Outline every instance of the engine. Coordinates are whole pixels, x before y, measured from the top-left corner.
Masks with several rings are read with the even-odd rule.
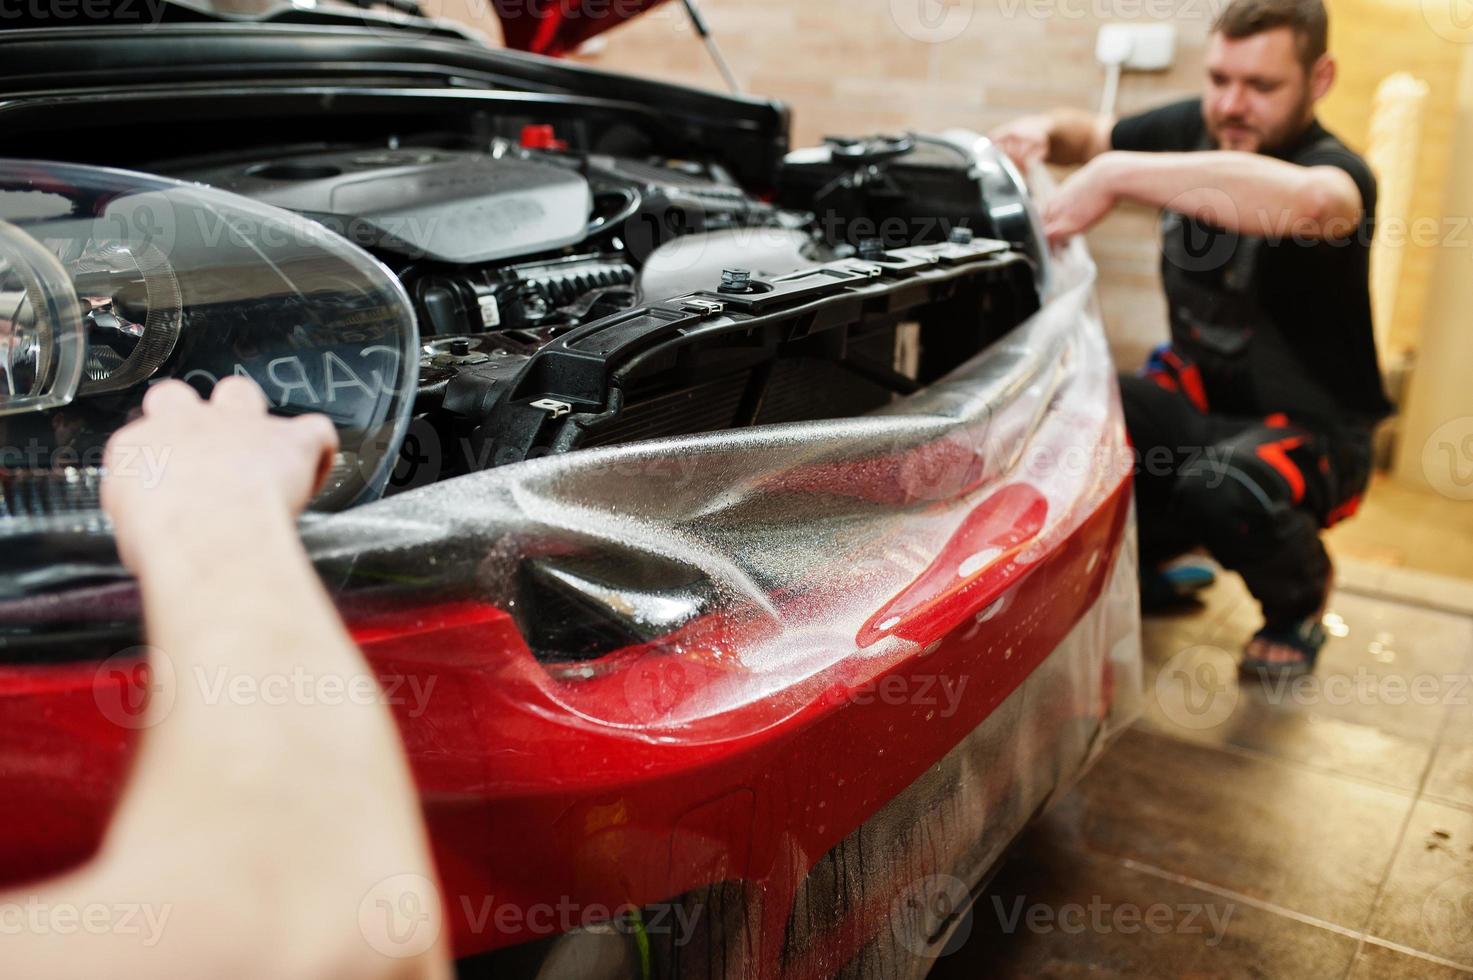
[[[915,137],[833,140],[824,147],[791,155],[766,200],[746,192],[722,167],[691,162],[568,152],[548,131],[534,128],[518,143],[495,141],[486,152],[427,148],[321,151],[181,170],[177,175],[305,215],[384,259],[412,297],[422,337],[414,417],[388,492],[531,456],[629,440],[867,411],[943,373],[1031,311],[1045,265],[1022,189],[998,157],[979,156],[961,144]],[[860,286],[893,296],[831,332],[781,312]],[[913,283],[957,264],[976,266],[917,292]],[[910,299],[899,297],[898,282],[911,282]]]
[[[788,156],[769,187],[755,194],[716,163],[571,151],[545,127],[529,127],[519,142],[497,137],[482,148],[389,145],[318,147],[180,161],[157,168],[169,179],[36,163],[8,172],[0,189],[0,216],[25,233],[2,236],[19,324],[30,324],[25,357],[8,362],[9,389],[0,396],[0,427],[15,446],[23,433],[41,448],[35,459],[0,461],[11,474],[91,461],[152,379],[181,376],[205,391],[227,372],[252,376],[279,412],[326,411],[338,424],[345,448],[333,481],[314,506],[331,509],[474,470],[595,446],[759,424],[855,415],[883,406],[947,372],[1035,310],[1046,269],[1037,226],[1018,177],[988,143],[907,137],[842,140]],[[382,263],[375,271],[347,241]]]

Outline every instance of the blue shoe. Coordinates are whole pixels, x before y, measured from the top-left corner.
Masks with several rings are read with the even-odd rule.
[[[1143,609],[1147,611],[1177,607],[1191,603],[1196,599],[1197,594],[1216,583],[1216,573],[1209,564],[1193,562],[1182,562],[1143,575],[1141,581],[1141,601]]]

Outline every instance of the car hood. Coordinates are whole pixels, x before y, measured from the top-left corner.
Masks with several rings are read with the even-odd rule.
[[[492,0],[492,5],[501,23],[505,47],[551,56],[564,55],[592,37],[629,20],[667,0]]]
[[[408,32],[416,36],[442,36],[484,42],[484,36],[449,18],[436,16],[419,0],[346,0],[340,4],[273,1],[256,10],[210,0],[90,0],[81,11],[69,12],[38,4],[21,5],[0,18],[0,31],[33,28],[80,28],[106,25],[152,27],[162,24],[216,23],[350,25],[381,34]],[[500,24],[505,48],[550,56],[563,56],[590,38],[662,4],[667,0],[491,0],[490,7]]]

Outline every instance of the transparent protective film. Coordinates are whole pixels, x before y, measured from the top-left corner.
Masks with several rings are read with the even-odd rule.
[[[906,659],[955,643],[1002,674],[1043,657],[1095,600],[1124,534],[1130,464],[1113,372],[1093,300],[1093,266],[1079,245],[1056,264],[1053,293],[1040,312],[940,382],[869,416],[659,440],[540,459],[443,482],[308,524],[305,539],[350,616],[453,602],[487,603],[512,615],[528,651],[486,650],[478,668],[496,673],[510,701],[568,722],[617,729],[639,738],[698,741],[751,733],[808,709],[834,687],[862,685]]]
[[[1080,245],[1057,257],[1043,309],[937,384],[866,417],[748,429],[573,452],[448,480],[303,523],[303,538],[394,712],[421,800],[457,953],[505,949],[525,973],[527,951],[609,940],[642,907],[686,908],[696,931],[665,947],[669,933],[631,936],[636,955],[677,967],[645,976],[835,977],[854,962],[895,964],[887,976],[921,976],[956,923],[942,914],[960,907],[1018,833],[1139,710],[1141,666],[1129,457],[1114,374],[1093,299],[1093,267]],[[0,666],[0,707],[23,738],[0,774],[1,866],[36,878],[94,851],[126,776],[130,737],[113,706],[146,702],[147,683],[125,651],[104,665],[81,661]],[[132,583],[116,582],[0,601],[0,623],[101,623],[138,616]],[[486,909],[555,910],[603,910],[539,928],[530,913],[510,924]],[[170,664],[168,651],[150,650],[149,664]]]
[[[256,379],[280,414],[324,412],[337,424],[342,448],[333,476],[314,506],[329,510],[378,495],[385,482],[411,409],[417,369],[417,333],[410,303],[394,277],[366,252],[304,218],[205,187],[135,173],[63,164],[0,160],[0,469],[35,474],[98,466],[107,437],[130,418],[151,382],[179,377],[205,393],[221,378],[235,373]]]

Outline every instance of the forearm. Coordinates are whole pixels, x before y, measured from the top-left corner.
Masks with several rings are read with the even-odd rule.
[[[1049,145],[1047,163],[1068,166],[1084,164],[1109,149],[1109,136],[1114,120],[1110,117],[1074,108],[1057,108],[1047,113],[1049,124]]]
[[[360,900],[381,880],[409,873],[434,879],[413,785],[396,727],[369,666],[350,639],[300,544],[291,516],[245,506],[225,510],[242,516],[229,527],[206,526],[186,547],[161,552],[140,575],[150,645],[172,660],[173,697],[164,699],[167,718],[145,735],[135,778],[113,825],[119,853],[160,838],[177,865],[180,888],[192,891],[208,914],[180,919],[180,928],[207,927],[214,914],[241,900],[215,901],[226,888],[242,888],[253,901],[291,905],[293,922],[269,915],[260,928],[275,935],[288,964],[323,966],[322,975],[355,975],[349,964],[379,966],[357,927]],[[214,862],[210,877],[197,873],[205,862]],[[231,828],[250,828],[249,837],[234,837]],[[277,868],[263,876],[263,856]],[[209,877],[231,884],[210,888]]]
[[[302,765],[277,766],[330,751],[333,731],[364,729],[381,738],[396,737],[385,707],[379,703],[318,703],[304,696],[330,677],[335,688],[356,681],[360,687],[371,679],[361,654],[352,643],[299,543],[291,516],[248,506],[226,507],[233,517],[227,522],[186,521],[173,543],[149,552],[139,576],[154,676],[137,769],[115,826],[125,832],[135,811],[160,819],[176,809],[174,792],[201,797],[200,806],[241,805],[252,792],[274,800],[290,794],[282,780],[315,778]],[[207,796],[189,777],[202,776],[211,784]]]
[[[1106,184],[1117,198],[1175,211],[1232,231],[1259,236],[1299,236],[1311,238],[1341,238],[1353,233],[1359,218],[1359,197],[1347,176],[1330,168],[1303,167],[1260,154],[1235,151],[1210,151],[1186,153],[1144,153],[1116,151],[1095,162],[1106,170]]]
[[[131,935],[98,935],[60,948],[33,941],[14,951],[41,976],[56,975],[47,966],[103,963],[109,976],[197,976],[201,962],[230,964],[238,976],[436,976],[446,967],[443,946],[420,958],[391,961],[369,947],[358,926],[359,904],[378,882],[403,874],[435,878],[397,731],[365,662],[346,633],[298,542],[291,515],[244,504],[225,507],[226,521],[183,520],[169,546],[148,550],[140,574],[152,668],[150,702],[134,771],[96,861],[72,876],[44,886],[48,899],[79,903],[136,903],[164,922],[150,945]],[[302,697],[301,691],[360,692],[358,697]],[[306,688],[291,686],[304,675]]]

